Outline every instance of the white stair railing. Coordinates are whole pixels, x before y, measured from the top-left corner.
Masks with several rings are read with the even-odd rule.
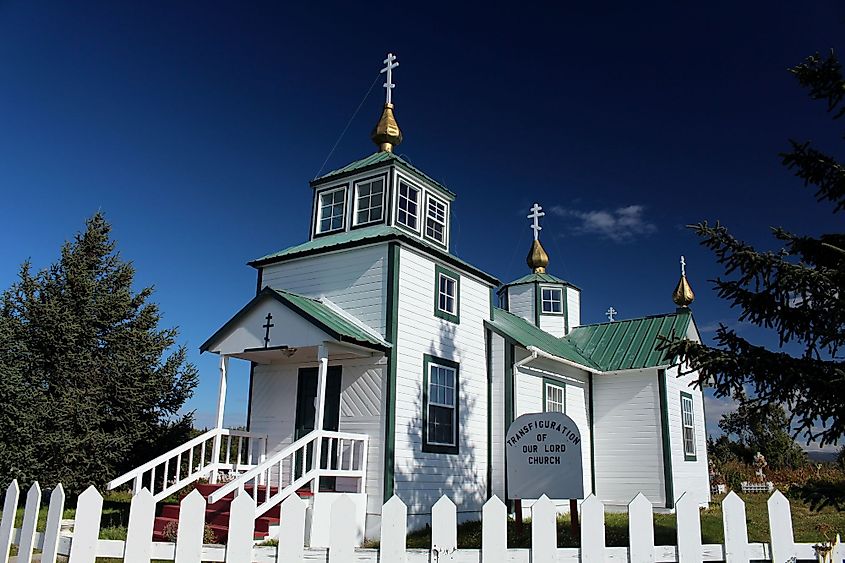
[[[215,503],[234,491],[238,494],[248,489],[256,501],[256,518],[261,516],[293,493],[321,477],[341,477],[358,479],[358,492],[364,492],[367,466],[368,435],[323,430],[311,432],[287,446],[261,463],[215,491],[209,497],[209,503]],[[315,456],[316,448],[321,448],[319,456]],[[319,457],[319,467],[314,466]]]
[[[220,471],[238,472],[247,471],[263,462],[266,454],[267,435],[222,428],[215,428],[204,433],[111,481],[106,485],[106,489],[110,490],[132,481],[133,494],[138,494],[144,486],[150,491],[157,502],[178,491],[187,485],[199,479],[215,475]]]

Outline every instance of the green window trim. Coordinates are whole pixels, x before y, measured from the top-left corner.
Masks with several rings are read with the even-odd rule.
[[[460,367],[458,362],[425,354],[423,364],[422,407],[422,451],[428,453],[459,454],[460,430]],[[454,445],[434,444],[428,442],[429,378],[431,364],[455,370],[454,389]]]
[[[697,456],[695,438],[695,423],[694,402],[692,394],[682,391],[680,393],[680,401],[681,439],[684,456],[684,461],[697,461]],[[690,428],[692,432],[692,451],[691,453],[687,451],[686,440],[684,433],[687,428]],[[692,420],[691,425],[687,426],[684,419],[685,414],[684,403],[685,398],[689,401],[689,405],[690,409],[689,414]]]
[[[543,412],[549,412],[547,408],[548,404],[548,386],[560,388],[562,392],[562,413],[566,414],[566,384],[561,381],[545,377],[542,380],[543,389],[542,398]]]
[[[455,272],[440,265],[435,265],[434,295],[434,316],[456,324],[460,324],[460,275]],[[454,313],[441,309],[439,300],[440,296],[440,280],[442,275],[455,281]]]

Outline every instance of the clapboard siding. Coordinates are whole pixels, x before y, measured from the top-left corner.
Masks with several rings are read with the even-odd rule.
[[[397,356],[395,463],[395,492],[407,505],[413,527],[427,522],[430,507],[443,493],[449,494],[463,514],[478,512],[486,498],[487,428],[487,385],[485,344],[483,321],[489,319],[489,286],[462,273],[460,283],[460,324],[434,317],[435,260],[403,246],[400,251]],[[422,452],[422,402],[423,358],[425,353],[460,363],[459,382],[459,455]]]
[[[508,311],[525,319],[529,322],[535,324],[535,295],[534,291],[535,287],[533,284],[522,284],[524,285],[511,286],[507,288],[508,296]]]
[[[569,331],[580,325],[580,291],[571,287],[566,287],[567,303],[567,312]]]
[[[386,292],[386,243],[289,261],[264,267],[262,277],[264,285],[313,297],[325,297],[365,324],[384,335]]]
[[[665,493],[662,460],[662,444],[659,391],[656,369],[618,375],[596,375],[593,381],[594,403],[594,431],[596,486],[597,497],[607,504],[626,505],[640,490],[657,506],[665,505]]]
[[[697,377],[696,372],[679,377],[677,367],[667,370],[668,422],[670,433],[675,501],[685,490],[696,496],[696,501],[701,505],[706,505],[710,499],[709,481],[706,444],[706,434],[702,392],[690,385]],[[681,414],[681,391],[692,394],[696,440],[696,461],[686,461],[683,449],[683,436]]]
[[[541,314],[540,319],[540,328],[549,333],[559,338],[565,336],[565,319],[564,315]]]

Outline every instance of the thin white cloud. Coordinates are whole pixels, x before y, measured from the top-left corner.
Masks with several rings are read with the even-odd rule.
[[[628,242],[636,238],[649,235],[657,231],[656,225],[646,220],[644,215],[645,205],[630,205],[610,210],[603,209],[586,211],[558,206],[553,206],[550,211],[561,218],[573,220],[567,226],[570,232],[580,235],[596,235],[615,242]]]

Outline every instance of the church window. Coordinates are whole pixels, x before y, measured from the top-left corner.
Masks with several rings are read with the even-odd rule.
[[[693,398],[689,393],[681,392],[681,403],[682,425],[683,439],[684,459],[688,461],[696,461],[695,433],[695,428],[693,408]]]
[[[558,383],[547,380],[544,380],[544,412],[556,412],[565,413],[565,390],[564,386]]]
[[[425,236],[430,239],[445,245],[446,239],[446,204],[433,197],[429,196],[427,199],[426,222],[425,227]]]
[[[399,224],[403,225],[415,231],[418,231],[420,190],[403,181],[399,181],[398,207],[397,220]]]
[[[542,296],[542,312],[548,314],[562,314],[562,303],[563,301],[561,288],[555,288],[546,287],[541,288]]]
[[[437,265],[435,268],[435,298],[434,311],[436,316],[455,323],[459,323],[459,308],[460,276],[456,273],[441,266]]]
[[[346,192],[346,186],[321,193],[319,199],[318,233],[325,233],[337,230],[343,228],[344,224]]]
[[[458,363],[425,354],[424,359],[424,380],[423,447],[423,451],[438,453],[458,453]]]
[[[361,225],[381,221],[383,217],[384,187],[384,178],[376,178],[361,182],[356,184],[355,219],[355,225]]]

